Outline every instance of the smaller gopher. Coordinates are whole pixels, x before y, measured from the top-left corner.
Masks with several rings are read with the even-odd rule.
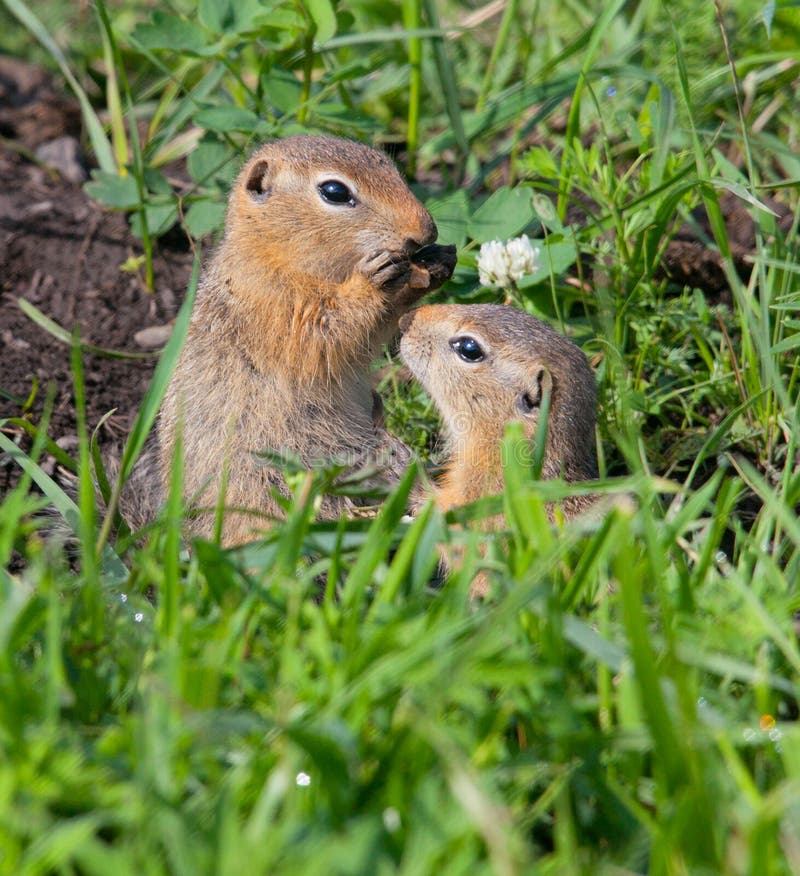
[[[428,392],[442,416],[448,440],[448,457],[444,473],[435,486],[435,501],[443,511],[503,491],[502,441],[507,423],[521,421],[528,439],[535,439],[544,397],[551,395],[541,477],[580,481],[598,477],[595,438],[596,389],[594,375],[581,349],[543,322],[516,308],[494,305],[426,305],[403,316],[400,321],[402,336],[400,349],[403,360]],[[573,517],[594,503],[594,496],[565,497],[561,506],[567,517]],[[484,595],[485,583],[480,575],[472,587],[472,595]]]

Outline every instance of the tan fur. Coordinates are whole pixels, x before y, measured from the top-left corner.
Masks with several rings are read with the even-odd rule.
[[[544,478],[564,477],[568,482],[597,478],[595,435],[596,386],[592,372],[581,349],[544,323],[516,308],[491,305],[438,305],[421,307],[401,318],[401,356],[416,378],[423,384],[440,412],[447,435],[447,460],[444,473],[434,487],[435,502],[443,511],[503,491],[502,441],[507,423],[520,420],[527,438],[533,442],[539,422],[539,404],[545,391],[551,398],[542,472]],[[452,348],[452,340],[469,336],[478,342],[486,357],[480,362],[464,362]],[[595,500],[591,496],[568,497],[560,504],[566,518],[586,510]],[[472,596],[483,595],[488,584],[482,575],[472,586]],[[531,410],[520,410],[523,393],[532,404]]]
[[[231,191],[224,236],[201,280],[187,340],[168,389],[158,421],[159,490],[163,493],[170,481],[176,435],[182,434],[186,499],[199,506],[213,506],[219,494],[224,469],[228,475],[226,506],[257,510],[265,519],[234,513],[227,514],[222,538],[227,545],[242,542],[280,511],[270,491],[287,492],[281,473],[254,455],[261,450],[292,452],[308,465],[333,456],[355,467],[391,452],[386,474],[389,481],[407,459],[407,448],[386,434],[373,418],[373,396],[366,368],[382,344],[395,331],[399,315],[452,272],[455,256],[450,251],[437,272],[413,264],[414,253],[437,238],[435,222],[407,187],[388,157],[361,144],[330,137],[297,136],[269,143],[252,154]],[[355,207],[330,206],[320,196],[318,185],[329,178],[342,182],[357,195]],[[189,529],[206,536],[211,532],[212,514],[196,516]],[[320,512],[331,517],[343,511],[342,500],[327,498]]]

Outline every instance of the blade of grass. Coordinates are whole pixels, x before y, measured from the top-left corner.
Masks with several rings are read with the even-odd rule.
[[[463,177],[466,162],[469,152],[469,144],[465,133],[462,115],[460,97],[455,74],[442,37],[432,37],[431,41],[435,62],[444,99],[446,111],[454,134],[459,156],[454,181],[458,185]],[[424,8],[429,25],[435,30],[440,30],[439,18],[435,0],[421,0]]]
[[[20,449],[4,435],[0,432],[0,448],[8,454],[37,486],[77,536],[80,528],[80,514],[78,506],[50,476],[45,473],[37,463]],[[128,579],[128,570],[110,547],[106,546],[102,554],[102,571],[112,584],[120,584]]]
[[[88,628],[86,635],[90,642],[100,642],[103,634],[103,607],[98,564],[94,549],[95,525],[97,510],[90,458],[89,439],[86,421],[85,390],[82,353],[79,336],[76,329],[71,358],[78,439],[78,532],[81,554],[83,609]]]
[[[20,309],[34,322],[58,340],[66,344],[73,345],[73,338],[70,332],[48,317],[32,304],[24,298],[18,298],[17,303]],[[153,358],[154,353],[132,353],[99,347],[78,339],[81,351],[86,353],[114,359],[140,360]]]
[[[164,348],[155,369],[153,377],[140,406],[123,451],[118,475],[113,487],[105,517],[98,537],[97,550],[101,550],[107,541],[118,506],[121,492],[143,447],[156,418],[173,371],[183,346],[188,329],[195,297],[201,260],[201,247],[196,247],[191,276],[185,299],[176,318],[171,336]]]
[[[557,203],[557,211],[560,221],[565,222],[571,178],[572,143],[579,136],[581,101],[582,92],[587,82],[589,74],[601,45],[601,41],[611,23],[625,4],[625,0],[617,0],[613,3],[606,5],[597,22],[592,29],[591,36],[585,51],[579,77],[573,94],[564,137],[565,146],[559,176],[559,189]]]
[[[164,643],[176,643],[179,635],[180,625],[180,590],[182,586],[180,571],[181,528],[183,517],[183,472],[182,429],[178,428],[176,434],[171,464],[170,484],[164,514],[164,545],[162,562],[163,568],[156,621],[156,626]]]
[[[409,495],[416,476],[416,469],[412,466],[407,471],[395,489],[385,502],[378,515],[370,526],[368,536],[356,559],[345,581],[342,591],[342,605],[347,617],[349,631],[348,640],[355,641],[355,629],[359,621],[359,613],[355,608],[361,602],[368,587],[374,571],[382,560],[386,558],[391,544],[394,539],[398,524],[406,509]]]
[[[402,540],[393,558],[388,572],[368,613],[368,618],[372,618],[379,609],[380,605],[385,602],[393,602],[404,582],[408,577],[413,565],[415,557],[426,530],[433,515],[434,505],[430,500],[415,517]],[[427,554],[429,567],[428,574],[432,574],[437,563],[438,559],[435,552],[429,550]]]
[[[35,440],[41,434],[43,442],[43,449],[55,458],[58,464],[62,466],[74,474],[77,473],[77,462],[68,454],[45,433],[47,427],[44,417],[38,426],[23,418],[13,417],[3,421],[8,424],[24,430],[28,436]]]
[[[333,51],[341,48],[367,44],[377,44],[407,40],[411,38],[437,38],[442,39],[450,34],[459,32],[460,28],[454,27],[443,29],[436,27],[428,27],[411,30],[390,28],[372,30],[365,33],[356,33],[333,37],[316,47],[318,52]]]
[[[475,110],[480,112],[484,107],[491,88],[497,61],[504,52],[513,25],[517,23],[519,0],[508,0],[503,15],[485,72],[478,97],[475,104]]]
[[[104,62],[106,73],[106,97],[113,149],[120,175],[127,174],[126,166],[129,160],[128,145],[125,130],[122,106],[116,70],[116,65],[113,45],[105,28],[101,28]]]
[[[656,659],[647,633],[648,623],[643,608],[642,579],[646,573],[641,563],[636,561],[632,546],[633,540],[629,522],[620,517],[620,549],[614,563],[614,573],[618,581],[622,598],[624,623],[629,643],[631,658],[635,668],[637,688],[657,754],[658,771],[662,774],[667,796],[675,793],[686,781],[685,761],[672,719],[664,700]]]

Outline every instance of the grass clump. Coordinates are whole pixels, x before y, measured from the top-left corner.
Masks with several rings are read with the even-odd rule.
[[[182,544],[179,462],[172,494],[158,521],[136,538],[113,536],[113,499],[143,443],[178,351],[186,307],[134,427],[107,518],[95,507],[90,424],[79,417],[78,504],[74,505],[37,465],[48,444],[46,417],[25,453],[0,433],[0,449],[25,469],[0,512],[0,873],[766,873],[800,873],[800,726],[797,722],[800,657],[794,620],[800,610],[797,441],[797,225],[796,12],[788,5],[706,9],[688,16],[653,2],[563,5],[520,0],[480,27],[456,4],[397,4],[182,4],[154,12],[129,2],[120,21],[100,2],[94,39],[81,35],[83,59],[105,59],[77,84],[94,103],[114,160],[89,183],[91,195],[131,214],[147,250],[176,221],[194,238],[218,227],[225,187],[240,153],[256,138],[303,129],[380,137],[396,144],[460,261],[454,280],[436,295],[450,301],[498,300],[504,293],[478,287],[475,260],[480,243],[525,232],[539,239],[542,268],[512,289],[517,303],[576,337],[598,367],[602,480],[592,488],[614,498],[604,518],[548,525],[543,503],[576,489],[510,465],[504,494],[444,517],[428,505],[409,523],[404,517],[413,471],[370,520],[316,522],[315,505],[334,473],[291,470],[286,519],[245,549],[223,550],[214,540]],[[387,380],[383,391],[393,429],[430,453],[433,418],[418,391]],[[666,253],[689,226],[721,278],[715,290],[669,271]],[[68,557],[40,534],[37,513],[51,501],[78,532]],[[749,211],[753,240],[742,253],[725,220],[723,193]],[[433,587],[441,543],[458,543],[464,564]],[[489,570],[493,592],[484,605],[469,604],[468,589],[478,568]],[[188,155],[189,182],[178,184],[164,172],[165,163]],[[504,509],[507,529],[487,535],[476,522]],[[77,410],[82,404],[81,345],[74,339]],[[6,0],[6,9],[27,21],[34,6]]]

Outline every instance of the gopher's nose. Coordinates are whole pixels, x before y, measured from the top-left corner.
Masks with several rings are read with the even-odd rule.
[[[438,231],[436,224],[430,214],[423,208],[419,218],[419,222],[415,228],[406,237],[404,248],[409,255],[413,255],[416,251],[425,246],[432,243],[437,239]]]
[[[398,322],[399,327],[401,332],[406,332],[411,325],[413,321],[416,311],[411,311],[402,315]]]

